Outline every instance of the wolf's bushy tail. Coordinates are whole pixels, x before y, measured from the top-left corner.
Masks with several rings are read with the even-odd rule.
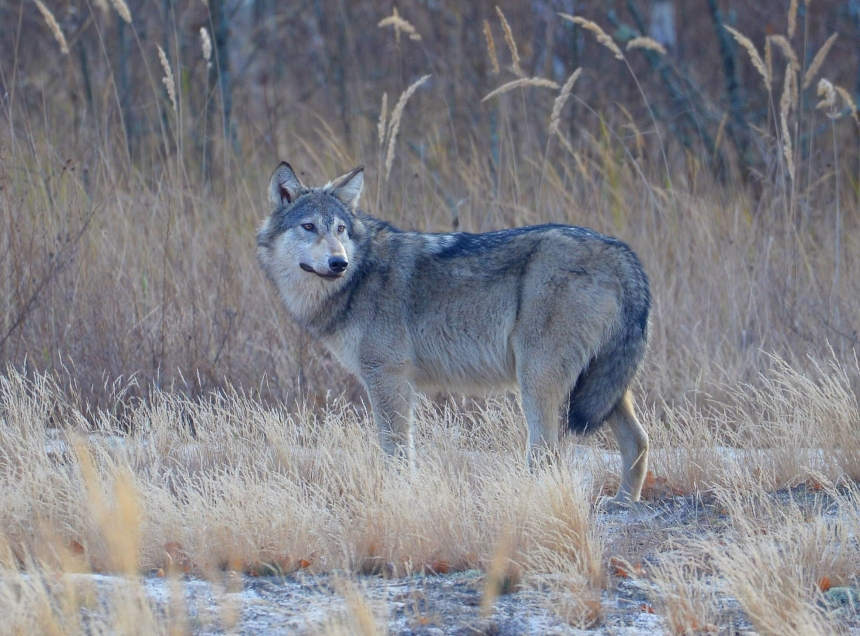
[[[650,297],[647,278],[636,256],[629,252],[633,259],[631,276],[625,283],[621,310],[618,321],[610,336],[578,378],[569,396],[568,426],[570,431],[579,434],[587,434],[598,430],[618,403],[633,380],[646,353],[648,344]]]

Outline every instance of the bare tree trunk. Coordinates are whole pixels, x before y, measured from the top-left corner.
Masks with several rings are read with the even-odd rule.
[[[675,15],[675,6],[673,0],[652,0],[651,5],[649,35],[654,39],[670,50],[674,49],[677,43],[677,37]]]
[[[741,86],[737,76],[735,51],[730,34],[725,28],[722,16],[717,4],[717,0],[707,0],[719,44],[725,77],[727,94],[729,99],[729,110],[731,122],[727,129],[730,136],[737,147],[744,165],[743,170],[744,179],[747,176],[752,162],[749,152],[748,128]]]
[[[117,19],[118,56],[117,65],[117,79],[123,130],[129,155],[133,155],[135,125],[132,111],[129,66],[130,43],[127,24],[121,19]]]
[[[229,18],[226,5],[226,0],[211,0],[209,4],[214,34],[214,49],[215,59],[214,70],[217,74],[222,108],[222,128],[225,145],[237,151],[237,140],[232,120],[232,82],[229,49]]]

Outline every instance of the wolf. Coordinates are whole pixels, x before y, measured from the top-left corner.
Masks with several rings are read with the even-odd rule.
[[[327,347],[345,368],[360,378],[368,393],[383,450],[413,461],[412,413],[415,390],[478,391],[493,387],[518,388],[528,429],[529,459],[555,453],[563,419],[572,433],[591,433],[607,422],[618,443],[622,462],[621,484],[613,502],[625,506],[639,499],[647,468],[649,437],[635,415],[630,388],[648,348],[650,299],[649,282],[639,259],[625,243],[585,228],[563,225],[542,225],[482,233],[429,233],[404,231],[358,210],[364,174],[361,166],[321,187],[306,187],[289,164],[283,161],[273,173],[267,194],[272,211],[257,232],[257,258],[293,319]]]

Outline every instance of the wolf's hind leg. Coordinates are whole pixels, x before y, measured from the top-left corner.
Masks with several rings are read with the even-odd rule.
[[[649,442],[647,433],[636,417],[633,407],[632,395],[629,388],[608,418],[607,422],[617,441],[622,459],[622,467],[621,484],[613,502],[617,504],[629,504],[639,500],[647,469]]]
[[[414,392],[410,384],[398,376],[380,371],[365,374],[364,380],[370,399],[375,423],[379,434],[380,444],[387,455],[405,458],[410,466],[413,466],[414,456],[414,449],[412,427]]]
[[[565,395],[565,391],[557,388],[551,384],[528,374],[521,374],[520,381],[520,388],[522,405],[528,428],[528,443],[527,462],[532,466],[544,460],[552,460],[558,451],[560,412],[560,407]]]

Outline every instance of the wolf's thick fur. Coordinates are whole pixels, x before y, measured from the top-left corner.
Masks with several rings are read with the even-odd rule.
[[[645,355],[648,341],[650,298],[648,281],[638,258],[625,243],[584,228],[561,225],[542,225],[481,234],[405,232],[356,210],[364,178],[361,167],[320,188],[306,188],[289,165],[283,162],[273,175],[269,191],[272,213],[257,233],[258,258],[293,318],[332,351],[342,364],[361,379],[369,394],[383,449],[412,458],[412,406],[414,389],[448,389],[460,392],[497,387],[519,386],[532,450],[553,450],[558,444],[560,415],[566,413],[569,430],[587,434],[608,422],[619,444],[624,468],[616,502],[638,501],[647,466],[648,436],[634,414],[629,387]]]

